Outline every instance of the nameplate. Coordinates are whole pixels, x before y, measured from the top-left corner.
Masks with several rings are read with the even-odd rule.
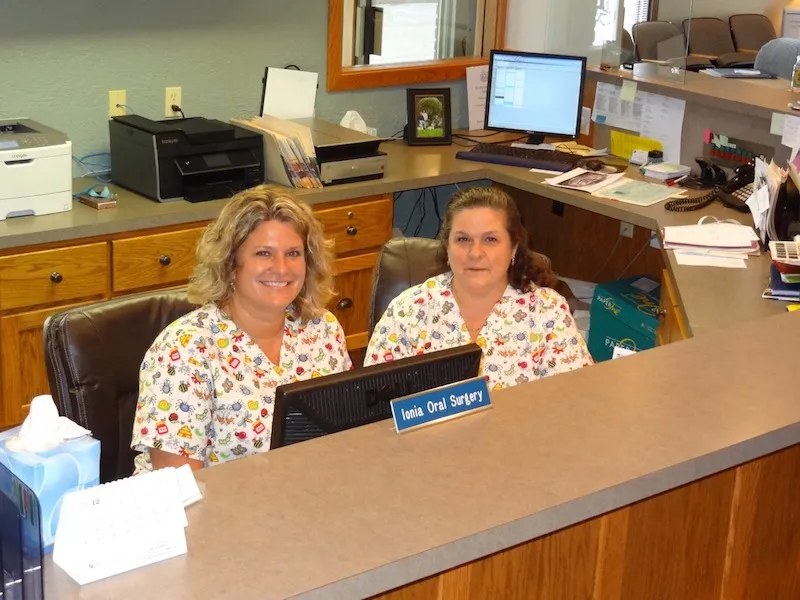
[[[391,405],[396,431],[400,433],[421,427],[438,423],[491,407],[488,388],[485,379],[481,376],[467,380],[421,392],[393,400]]]

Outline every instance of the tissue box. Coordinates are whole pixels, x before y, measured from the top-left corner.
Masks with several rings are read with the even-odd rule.
[[[658,312],[660,296],[660,284],[648,277],[638,276],[600,284],[596,287],[591,306],[588,348],[596,362],[612,359],[613,349],[617,346],[638,352],[655,346],[657,329],[659,325]]]
[[[47,553],[52,551],[60,511],[61,499],[67,492],[98,485],[99,479],[100,441],[88,436],[66,442],[50,450],[36,453],[11,451],[6,446],[7,440],[16,435],[20,427],[0,433],[0,462],[6,466],[36,494],[41,507],[41,522],[43,550]]]

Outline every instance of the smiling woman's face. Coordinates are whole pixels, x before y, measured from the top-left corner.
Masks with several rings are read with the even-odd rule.
[[[508,269],[515,251],[507,230],[506,216],[503,211],[487,207],[478,207],[463,210],[454,215],[447,248],[449,264],[456,280],[465,287],[476,291],[505,286],[508,282]]]
[[[264,312],[282,312],[293,302],[302,289],[305,282],[306,271],[305,246],[304,241],[292,224],[276,221],[264,221],[255,227],[239,248],[236,255],[236,266],[234,274],[235,300],[247,305],[250,310]]]

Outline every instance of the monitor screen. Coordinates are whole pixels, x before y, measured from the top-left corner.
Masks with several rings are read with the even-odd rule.
[[[489,73],[485,123],[487,129],[527,133],[536,138],[547,136],[570,138],[578,138],[579,132],[586,61],[584,57],[497,50],[492,50],[490,54]],[[532,139],[537,143],[541,143],[542,139]]]
[[[365,368],[278,386],[276,391],[270,450],[367,424],[391,418],[391,400],[479,376],[482,352],[478,345],[472,343],[467,345],[371,366]]]

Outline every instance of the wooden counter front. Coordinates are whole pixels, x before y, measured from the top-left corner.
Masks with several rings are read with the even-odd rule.
[[[800,315],[786,313],[631,356],[492,393],[493,410],[399,436],[386,421],[198,471],[205,498],[188,509],[188,554],[80,588],[48,560],[45,570],[48,600],[85,599],[120,600],[220,598],[361,598],[392,592],[385,599],[445,598],[690,599],[703,598],[795,599],[800,586],[800,513],[796,504],[800,478],[800,395],[794,393]],[[724,360],[714,360],[724,347]]]

